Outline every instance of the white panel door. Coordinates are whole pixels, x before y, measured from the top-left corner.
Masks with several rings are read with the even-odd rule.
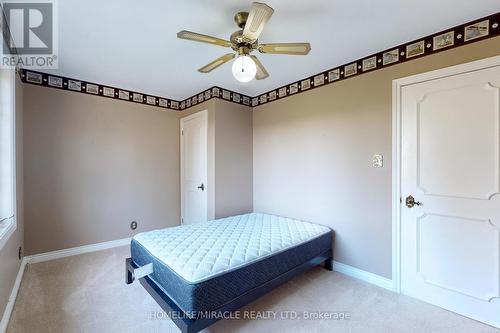
[[[207,220],[207,128],[208,122],[207,115],[207,111],[203,111],[181,119],[181,186],[182,224],[188,224],[202,222]]]
[[[401,289],[403,293],[500,328],[500,197],[499,193],[500,153],[500,66],[445,77],[403,87],[401,96],[402,120],[401,190],[402,196],[401,223]],[[412,206],[411,199],[411,195],[416,203]]]

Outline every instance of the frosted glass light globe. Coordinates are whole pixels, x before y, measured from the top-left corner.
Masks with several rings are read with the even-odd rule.
[[[233,76],[239,81],[245,83],[251,81],[255,77],[257,69],[255,62],[248,56],[244,55],[240,56],[233,62],[232,69]]]

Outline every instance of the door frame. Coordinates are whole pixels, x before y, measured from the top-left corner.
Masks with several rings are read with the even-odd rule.
[[[181,217],[180,222],[182,226],[183,222],[183,219],[185,215],[185,201],[184,197],[185,192],[184,183],[184,137],[183,133],[184,127],[184,123],[187,121],[200,116],[203,116],[205,122],[206,128],[206,160],[205,181],[205,185],[208,189],[208,165],[209,161],[208,142],[208,110],[204,110],[192,114],[185,117],[180,118],[180,128],[179,132],[180,138],[180,179],[181,211]],[[208,212],[209,199],[208,190],[204,192],[207,198],[207,219],[210,219]]]
[[[498,66],[500,66],[500,55],[492,57],[453,66],[424,73],[398,79],[392,81],[392,273],[393,291],[401,294],[401,210],[402,206],[401,179],[401,157],[402,153],[401,146],[401,137],[402,115],[401,98],[402,88],[409,85],[420,83],[440,78],[443,78]]]

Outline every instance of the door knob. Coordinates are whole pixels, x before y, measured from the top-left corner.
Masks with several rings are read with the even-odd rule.
[[[203,192],[205,188],[203,182],[201,185],[197,187],[197,188],[202,190]]]
[[[415,200],[411,195],[407,197],[405,201],[408,208],[412,208],[415,205],[419,206],[423,204],[422,203],[418,201],[415,201]]]

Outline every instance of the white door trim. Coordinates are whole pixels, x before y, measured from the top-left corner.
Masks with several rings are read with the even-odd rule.
[[[184,193],[185,192],[184,185],[184,151],[183,153],[184,141],[183,133],[184,127],[184,122],[200,116],[201,114],[204,118],[206,123],[207,128],[207,136],[206,140],[207,146],[207,173],[206,178],[207,180],[205,185],[209,188],[208,179],[208,110],[203,110],[182,118],[180,120],[180,129],[179,133],[180,137],[180,171],[181,205],[181,224],[183,223],[183,219],[185,215],[185,209],[184,204],[185,206]],[[207,196],[207,211],[208,209],[208,198]],[[208,216],[208,210],[207,212],[207,218]],[[208,197],[208,191],[207,194]]]
[[[393,291],[401,293],[401,210],[401,124],[401,117],[402,113],[401,104],[401,92],[403,87],[409,85],[423,82],[440,78],[447,77],[497,66],[500,66],[500,56],[497,56],[488,58],[433,71],[393,80],[392,85],[392,273]]]

